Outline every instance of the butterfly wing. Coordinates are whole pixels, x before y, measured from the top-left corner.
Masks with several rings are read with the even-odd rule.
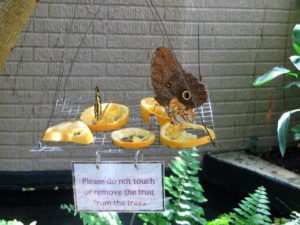
[[[151,76],[152,84],[155,94],[155,98],[159,104],[163,106],[167,106],[169,102],[174,96],[171,89],[172,84],[170,83],[170,79],[175,75],[173,74],[179,73],[182,69],[181,65],[177,61],[173,54],[168,48],[160,47],[154,52],[151,63]]]
[[[195,77],[191,74],[184,71],[182,67],[170,49],[162,47],[159,47],[154,53],[151,64],[151,78],[153,87],[155,94],[155,98],[160,105],[164,106],[168,106],[171,99],[175,97],[188,108],[192,108],[199,107],[207,100],[207,93],[203,84]]]

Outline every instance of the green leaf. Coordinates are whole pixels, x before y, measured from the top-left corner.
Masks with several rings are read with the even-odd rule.
[[[300,70],[300,56],[299,56],[296,55],[292,56],[289,58],[290,60],[297,69],[299,72]]]
[[[286,148],[288,131],[289,121],[290,123],[290,118],[293,113],[300,112],[300,109],[296,109],[296,110],[289,111],[282,114],[278,121],[277,132],[278,136],[279,146],[282,157],[284,157]]]
[[[291,128],[292,132],[294,132],[294,139],[295,141],[299,141],[300,139],[300,124],[295,125],[292,129]]]
[[[284,67],[275,67],[270,71],[260,76],[253,82],[253,86],[261,86],[281,76],[286,74],[295,77],[299,76],[298,75],[290,72],[292,71]]]
[[[292,82],[288,84],[283,87],[285,89],[287,89],[293,86],[295,86],[299,88],[300,88],[300,81],[296,81],[298,82]]]
[[[293,28],[292,35],[292,44],[294,49],[299,56],[300,54],[300,24],[298,24]]]

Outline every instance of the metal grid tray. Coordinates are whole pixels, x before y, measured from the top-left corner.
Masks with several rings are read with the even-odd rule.
[[[126,151],[126,149],[122,149],[114,145],[111,140],[110,136],[112,132],[93,132],[94,136],[94,142],[88,145],[83,145],[75,143],[67,142],[39,142],[36,147],[30,150],[33,152],[38,152],[45,151],[49,152],[54,151],[61,151],[67,147],[76,148],[95,149],[95,151],[106,152],[119,152]],[[65,121],[80,120],[80,116],[83,110],[94,105],[94,97],[93,93],[88,95],[79,97],[73,97],[62,99],[57,99],[55,106],[55,111],[53,117],[50,122],[50,126],[58,124]],[[153,124],[151,125],[147,124],[141,119],[139,101],[125,100],[124,99],[122,101],[128,103],[125,105],[129,106],[130,113],[130,117],[128,122],[125,127],[138,127],[150,130],[155,134],[156,138],[155,142],[148,149],[159,148],[167,148],[161,144],[159,139],[160,133],[159,135],[160,130],[158,125]],[[195,113],[195,123],[200,124],[204,123],[210,129],[214,130],[214,123],[211,103],[208,97],[208,101],[198,108],[194,109]],[[117,103],[119,101],[113,101]]]

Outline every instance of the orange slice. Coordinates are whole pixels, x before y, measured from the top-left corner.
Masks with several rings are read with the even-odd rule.
[[[67,121],[54,126],[48,128],[45,133],[42,139],[44,141],[65,142],[73,142],[83,144],[88,144],[93,143],[94,139],[93,135],[90,130],[86,124],[80,121]]]
[[[150,117],[151,115],[155,115],[157,117],[159,125],[165,124],[165,123],[170,121],[170,119],[164,109],[164,107],[159,105],[157,101],[153,98],[152,97],[148,97],[141,100],[140,105],[141,115],[144,122],[149,124],[150,122]]]
[[[163,106],[159,105],[159,103],[152,97],[148,97],[146,98],[145,98],[140,101],[140,105],[141,115],[144,122],[148,124],[150,123],[150,119],[151,115],[152,115],[156,116],[158,121],[159,125],[162,125],[166,123],[171,121]],[[195,116],[194,112],[190,111],[188,111],[189,115],[189,118],[192,122],[195,118]],[[179,123],[186,123],[181,116],[177,114],[176,116],[175,116]]]
[[[170,123],[167,123],[162,126],[161,125],[160,135],[160,139],[163,144],[171,148],[190,148],[206,144],[211,142],[211,138],[214,140],[215,139],[215,135],[214,131],[208,128],[207,129],[211,137],[207,134],[204,126],[197,124],[188,123],[177,125],[177,126]]]
[[[147,130],[140,128],[125,128],[120,130],[114,131],[111,133],[111,137],[113,141],[113,143],[120,147],[125,148],[130,148],[134,149],[143,148],[150,146],[154,141],[155,139],[155,135],[151,132]]]
[[[122,127],[128,122],[129,116],[129,110],[127,106],[121,104],[113,103],[102,103],[101,106],[103,110],[100,120],[96,120],[94,110],[94,106],[88,108],[83,111],[80,117],[81,120],[93,131],[109,131],[118,129]]]

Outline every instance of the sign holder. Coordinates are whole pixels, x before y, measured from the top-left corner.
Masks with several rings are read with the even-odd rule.
[[[139,149],[135,155],[135,161],[102,161],[101,151],[96,151],[96,162],[72,162],[73,186],[75,207],[77,211],[96,212],[130,212],[128,213],[144,212],[151,213],[165,210],[164,171],[164,162],[150,161],[143,161],[143,155]],[[138,160],[141,156],[141,161]]]

